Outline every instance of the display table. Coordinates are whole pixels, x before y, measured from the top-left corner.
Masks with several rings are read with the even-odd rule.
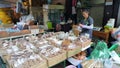
[[[63,62],[64,63],[63,66],[64,66],[64,68],[65,68],[65,66],[66,64],[65,64],[66,62],[65,62],[67,58],[73,57],[71,57],[77,54],[80,52],[86,50],[87,48],[89,48],[92,43],[91,43],[91,40],[90,41],[87,39],[87,40],[85,40],[85,42],[79,43],[80,44],[76,43],[76,46],[72,46],[71,49],[66,49],[65,52],[62,51],[64,49],[61,49],[62,46],[60,48],[58,48],[54,44],[49,45],[49,47],[46,45],[46,48],[47,50],[43,49],[43,47],[41,47],[42,45],[41,42],[44,42],[45,40],[41,40],[41,41],[36,42],[38,44],[32,43],[31,41],[35,40],[35,39],[39,38],[37,36],[35,37],[35,36],[27,37],[26,39],[28,39],[29,40],[29,44],[31,44],[31,47],[33,46],[33,48],[36,48],[39,47],[40,48],[41,47],[41,49],[39,49],[40,51],[39,52],[41,51],[41,53],[39,53],[40,56],[43,56],[41,58],[42,58],[48,61],[47,62],[46,61],[47,65],[46,65],[47,67],[51,68],[51,67],[55,66],[55,65],[60,63]],[[50,40],[49,39],[50,36],[53,39],[54,38],[54,35],[58,35],[58,33],[49,33],[49,34],[47,34],[46,35],[44,34],[43,38],[46,38],[46,41],[49,41],[50,44]],[[28,35],[33,35],[34,32],[34,30],[33,33],[30,33],[30,34],[19,35],[19,36],[11,36],[11,37],[1,38],[1,39],[11,39],[12,40],[12,38],[24,37]],[[24,49],[23,48],[21,49],[21,46],[17,46],[19,49],[24,50],[28,48],[25,48]],[[73,37],[71,35],[67,35],[70,36],[70,37],[72,40],[71,41],[75,41],[73,40],[74,38],[73,38],[74,36]],[[52,53],[55,52],[55,50],[58,51],[58,53],[60,53],[60,54],[56,55],[57,54],[57,52],[55,54]],[[55,55],[53,57],[48,57],[49,56],[49,54],[51,55],[52,54]],[[86,43],[87,41],[88,40],[89,41],[88,44],[83,44],[83,43]],[[76,42],[81,42],[80,40],[76,40]],[[25,40],[21,39],[21,41],[25,41]],[[20,55],[24,55],[24,51],[23,54],[20,54]],[[85,37],[80,37],[85,39]],[[25,45],[25,46],[30,46],[30,45]],[[61,49],[61,51],[58,51],[59,49]],[[50,53],[50,51],[52,51],[53,50],[53,52]],[[14,47],[11,45],[11,48]],[[46,51],[49,49],[49,51],[47,52]],[[15,43],[11,41],[11,43]],[[22,45],[22,48],[24,45],[23,45],[20,43]],[[29,52],[27,52],[29,56]],[[19,42],[19,41],[16,41],[16,42]],[[75,37],[76,39],[78,39]],[[34,45],[36,46],[34,47]],[[49,48],[51,48],[50,50]],[[53,49],[55,49],[54,51]],[[31,63],[29,63],[31,65]],[[34,68],[33,66],[32,68]],[[72,43],[72,42],[69,42]],[[2,50],[5,51],[5,50]],[[45,53],[44,50],[45,50]],[[21,57],[24,58],[24,57]],[[35,67],[36,67],[36,64]],[[48,35],[50,35],[48,36]],[[41,46],[40,45],[41,44]],[[4,49],[4,47],[3,48]],[[48,49],[47,48],[48,47]],[[13,50],[14,50],[15,48]],[[33,50],[31,49],[31,50]],[[35,51],[37,51],[35,50]],[[14,51],[14,52],[16,52]],[[11,52],[11,53],[13,53]],[[46,55],[48,55],[46,56]],[[53,60],[53,59],[55,59]],[[37,65],[39,65],[37,64]],[[32,31],[31,31],[32,32]],[[66,34],[66,33],[65,34]],[[52,36],[53,36],[53,37]],[[56,36],[57,37],[57,36]],[[20,39],[19,39],[20,40]],[[54,40],[55,41],[55,40]],[[60,40],[61,41],[61,40]],[[64,40],[63,40],[64,41]],[[84,40],[83,41],[84,41]],[[51,41],[52,42],[52,41]],[[32,44],[31,43],[32,43]],[[47,43],[46,43],[47,44]],[[69,44],[70,45],[70,44]],[[44,45],[45,46],[45,45]],[[7,47],[7,46],[6,46]],[[38,50],[38,49],[37,49]],[[37,53],[38,54],[38,53]],[[25,54],[26,55],[26,54]],[[14,57],[14,56],[13,56]],[[4,58],[3,58],[4,59]],[[9,61],[9,60],[8,60]],[[26,61],[27,62],[27,61]],[[33,62],[33,61],[32,61]],[[29,66],[29,65],[28,66]]]

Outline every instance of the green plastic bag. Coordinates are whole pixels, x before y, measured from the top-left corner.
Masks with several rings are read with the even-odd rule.
[[[109,49],[109,51],[112,51],[116,49],[116,47],[117,49],[119,45],[117,44],[113,44]]]
[[[110,54],[109,56],[109,51],[106,43],[102,41],[99,41],[97,44],[96,48],[94,49],[90,56],[90,58],[95,59],[105,59],[109,58]]]
[[[120,58],[120,48],[119,44],[115,43],[117,44],[113,44],[109,49],[110,53],[112,51],[115,51],[118,55]]]

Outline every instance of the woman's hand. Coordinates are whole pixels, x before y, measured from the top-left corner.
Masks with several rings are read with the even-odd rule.
[[[83,27],[83,24],[79,24],[80,27]]]

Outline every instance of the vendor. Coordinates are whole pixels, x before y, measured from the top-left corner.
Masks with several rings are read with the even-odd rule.
[[[82,34],[87,34],[85,33],[89,34],[89,36],[92,40],[92,32],[94,20],[93,19],[89,14],[89,11],[87,9],[83,9],[82,12],[82,14],[84,18],[85,19],[81,20],[80,24],[79,24],[82,29],[81,35]]]
[[[28,29],[28,28],[30,25],[34,25],[34,21],[33,23],[34,19],[34,16],[33,18],[32,14],[28,14],[30,15],[24,15],[20,17],[20,22],[17,22],[16,26],[15,24],[15,29],[16,27],[21,30]]]
[[[82,34],[86,35],[87,33],[87,36],[90,36],[88,37],[92,39],[93,25],[94,21],[92,17],[89,15],[89,11],[87,9],[83,9],[82,12],[82,14],[84,18],[83,21],[82,19],[79,25],[82,29],[81,35]],[[88,48],[87,51],[87,55],[88,57],[91,53],[91,48]]]

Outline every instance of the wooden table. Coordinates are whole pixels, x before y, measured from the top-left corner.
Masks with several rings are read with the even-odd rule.
[[[94,37],[103,38],[101,39],[105,40],[106,43],[108,43],[109,36],[110,32],[97,31],[93,31],[93,35]]]

